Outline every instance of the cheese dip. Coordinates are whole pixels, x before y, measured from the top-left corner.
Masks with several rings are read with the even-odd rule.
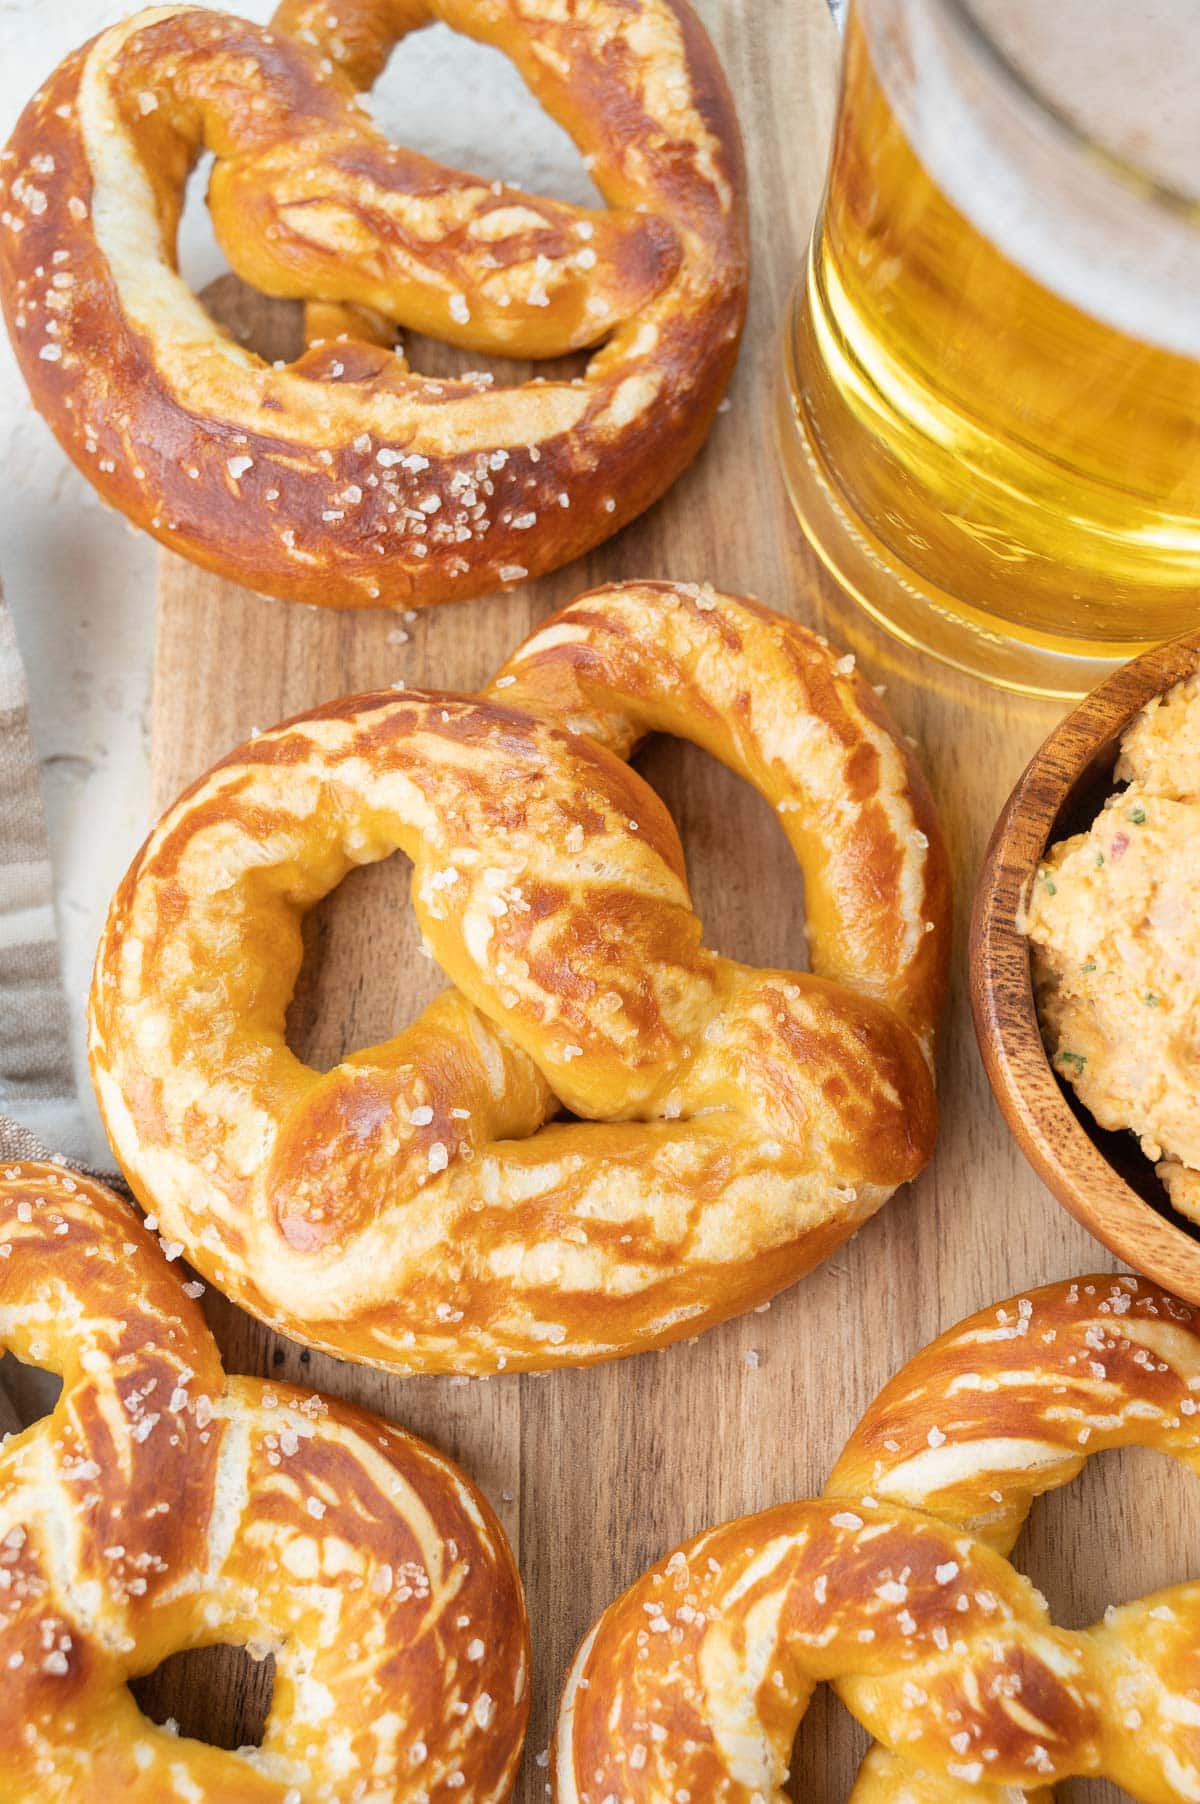
[[[1200,1222],[1200,672],[1149,704],[1126,731],[1114,775],[1128,787],[1110,797],[1088,831],[1053,845],[1040,866],[1029,897],[1024,925],[1031,943],[1034,988],[1043,1032],[1053,1065],[1104,1129],[1132,1129],[1178,1211]]]

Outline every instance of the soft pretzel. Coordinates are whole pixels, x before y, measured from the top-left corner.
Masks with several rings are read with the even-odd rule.
[[[553,1767],[557,1804],[666,1804],[681,1797],[732,1804],[780,1804],[793,1738],[816,1682],[831,1679],[854,1714],[883,1743],[866,1758],[852,1795],[855,1804],[1049,1804],[1051,1783],[1073,1775],[1108,1776],[1147,1804],[1181,1804],[1200,1795],[1200,1584],[1181,1584],[1108,1611],[1102,1624],[1078,1633],[1053,1626],[1044,1600],[1006,1560],[1034,1498],[1071,1480],[1092,1454],[1114,1446],[1147,1445],[1200,1469],[1200,1325],[1189,1307],[1141,1280],[1121,1275],[1054,1284],[968,1318],[913,1359],[872,1404],[838,1461],[822,1499],[781,1506],[701,1535],[647,1573],[601,1619],[580,1648],[562,1699]]]
[[[927,1161],[936,1129],[929,1055],[944,966],[948,911],[945,858],[923,779],[850,659],[757,604],[687,586],[635,584],[585,595],[538,631],[480,696],[388,692],[340,701],[255,737],[189,790],[154,830],[115,897],[99,949],[91,1002],[91,1068],[114,1148],[137,1194],[212,1280],[254,1314],[339,1355],[399,1370],[489,1371],[583,1363],[671,1342],[763,1301],[824,1257]],[[623,763],[640,735],[657,728],[697,740],[771,798],[804,870],[815,975],[746,969],[703,948],[674,827],[657,796]],[[413,858],[413,904],[433,955],[453,984],[407,1031],[321,1075],[300,1064],[284,1042],[285,1013],[301,958],[300,918],[355,865],[383,858],[399,846]],[[583,1121],[544,1125],[561,1105]]]
[[[0,1172],[0,1349],[62,1373],[63,1391],[51,1415],[0,1447],[0,1797],[45,1804],[332,1804],[355,1796],[382,1804],[435,1796],[478,1804],[506,1797],[521,1749],[528,1704],[528,1641],[521,1587],[500,1524],[464,1474],[427,1445],[362,1411],[286,1385],[226,1377],[196,1301],[129,1206],[99,1185],[32,1162]],[[256,1657],[276,1656],[274,1696],[260,1749],[231,1752],[179,1737],[141,1715],[125,1683],[183,1648],[223,1642],[247,1644]]]
[[[285,0],[271,31],[194,5],[152,8],[106,30],[58,68],[21,116],[0,168],[0,294],[23,375],[64,448],[105,497],[173,550],[261,592],[325,606],[415,606],[483,593],[547,571],[590,549],[658,498],[700,448],[733,365],[746,306],[747,236],[742,153],[730,97],[711,45],[686,0],[590,0],[586,7],[533,5],[530,0]],[[386,141],[355,97],[376,78],[397,39],[435,19],[499,47],[582,151],[610,210],[573,208],[442,167]],[[175,237],[187,175],[204,148],[217,155],[209,197],[216,232],[235,270],[271,295],[310,298],[310,348],[293,364],[274,368],[221,332],[176,273]],[[484,353],[541,358],[602,344],[583,375],[493,391],[487,374],[438,382],[409,370],[377,315]]]

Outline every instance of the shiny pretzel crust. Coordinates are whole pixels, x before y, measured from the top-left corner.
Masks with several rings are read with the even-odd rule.
[[[137,1193],[207,1276],[251,1311],[317,1346],[394,1369],[489,1371],[583,1363],[669,1343],[759,1303],[812,1267],[926,1163],[937,1126],[929,1055],[946,954],[949,892],[941,843],[924,783],[850,660],[758,605],[692,587],[646,584],[591,593],[538,631],[481,697],[406,692],[347,699],[256,737],[193,787],[157,826],[115,898],[98,955],[91,1005],[91,1068],[114,1148]],[[772,799],[807,875],[815,974],[750,970],[704,949],[688,895],[677,834],[659,799],[623,762],[640,734],[658,728],[698,739]],[[300,917],[350,869],[399,847],[414,859],[413,902],[432,953],[454,985],[404,1033],[321,1076],[298,1062],[284,1041],[285,1012],[301,959]],[[544,1125],[561,1104],[583,1120]]]
[[[520,1752],[528,1706],[528,1639],[520,1584],[500,1524],[461,1472],[430,1447],[364,1412],[290,1386],[227,1376],[196,1304],[130,1208],[102,1187],[48,1165],[20,1164],[0,1173],[0,1348],[63,1373],[63,1393],[51,1416],[5,1442],[0,1463],[0,1796],[27,1804],[330,1804],[353,1795],[380,1804],[434,1794],[477,1804],[507,1797]],[[238,1754],[177,1736],[141,1715],[125,1683],[186,1646],[236,1642],[276,1659],[274,1695],[261,1749]]]
[[[1116,1446],[1147,1445],[1200,1469],[1200,1330],[1194,1310],[1139,1278],[1103,1276],[1047,1286],[968,1318],[917,1355],[871,1405],[838,1461],[822,1499],[782,1506],[702,1535],[648,1572],[600,1620],[578,1652],[562,1700],[553,1766],[557,1804],[596,1804],[609,1793],[627,1804],[666,1804],[684,1792],[715,1804],[780,1804],[793,1738],[816,1681],[832,1680],[849,1708],[881,1742],[862,1765],[852,1804],[1049,1804],[1051,1783],[1075,1775],[1108,1777],[1148,1804],[1185,1804],[1200,1792],[1200,1584],[1184,1583],[1108,1611],[1101,1625],[1076,1633],[1053,1626],[1044,1600],[1006,1560],[1035,1497],[1070,1481],[1091,1454]]]
[[[733,364],[746,306],[747,262],[743,159],[731,101],[713,50],[685,0],[593,0],[586,8],[521,0],[325,0],[282,7],[274,32],[200,7],[155,7],[105,31],[60,66],[23,113],[0,165],[0,296],[21,367],[38,409],[99,492],[162,542],[215,572],[272,595],[331,607],[424,605],[486,592],[556,567],[598,543],[658,497],[700,448]],[[610,211],[570,207],[444,168],[386,142],[356,100],[401,35],[436,18],[499,47],[585,153]],[[174,241],[187,173],[205,146],[218,155],[209,194],[215,227],[234,268],[267,292],[322,301],[309,323],[330,334],[285,368],[268,364],[218,329],[175,271]],[[487,379],[427,380],[380,343],[379,314],[487,354],[546,357],[603,343],[584,376],[492,390]]]

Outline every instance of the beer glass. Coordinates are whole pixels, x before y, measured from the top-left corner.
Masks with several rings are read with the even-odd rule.
[[[961,668],[1028,693],[1074,695],[1147,646],[1200,623],[1200,0],[850,0],[840,103],[824,202],[788,325],[779,436],[788,488],[809,538],[843,588],[898,637]]]

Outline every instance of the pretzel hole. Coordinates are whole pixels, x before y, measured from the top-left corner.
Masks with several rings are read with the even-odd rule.
[[[409,146],[442,163],[588,208],[604,204],[571,137],[535,102],[513,63],[497,49],[453,31],[437,21],[400,41],[375,89],[363,97],[377,124],[393,142]]]
[[[294,1054],[315,1070],[327,1071],[356,1049],[381,1043],[399,1033],[447,984],[437,965],[422,953],[420,932],[410,903],[411,860],[399,850],[384,860],[354,869],[302,922],[303,961],[287,1017],[287,1041]]]
[[[857,1771],[871,1744],[870,1737],[842,1703],[830,1686],[823,1684],[818,1685],[797,1732],[784,1793],[795,1804],[846,1804]]]
[[[0,1436],[17,1433],[50,1414],[54,1408],[62,1388],[62,1377],[51,1370],[19,1360],[14,1353],[6,1353],[0,1360]]]
[[[275,1662],[273,1654],[257,1660],[242,1646],[216,1644],[182,1651],[168,1657],[151,1673],[130,1681],[129,1688],[142,1712],[156,1724],[172,1726],[179,1734],[227,1750],[261,1746],[270,1713],[274,1687]]]
[[[637,771],[662,798],[671,813],[683,844],[694,909],[703,923],[705,945],[727,957],[763,969],[804,970],[808,968],[803,875],[775,811],[758,791],[707,753],[690,743],[655,735],[633,761]],[[754,846],[753,859],[747,856],[747,846]]]
[[[1132,1795],[1109,1780],[1076,1778],[1059,1784],[1054,1793],[1055,1804],[1136,1804]]]
[[[1200,1544],[1200,1486],[1195,1475],[1181,1462],[1148,1446],[1108,1450],[1089,1460],[1074,1482],[1037,1500],[1011,1558],[1047,1598],[1053,1620],[1062,1628],[1081,1628],[1100,1621],[1107,1607],[1200,1576],[1195,1551]],[[1069,1549],[1081,1557],[1067,1558]]]

